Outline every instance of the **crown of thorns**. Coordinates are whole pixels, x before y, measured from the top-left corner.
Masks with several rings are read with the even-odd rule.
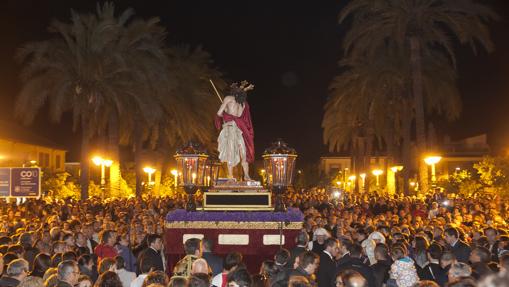
[[[232,91],[242,92],[246,92],[254,89],[254,85],[249,83],[249,82],[245,80],[239,83],[232,83],[230,87]]]

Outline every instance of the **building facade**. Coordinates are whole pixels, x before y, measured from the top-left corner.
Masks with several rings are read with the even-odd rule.
[[[66,150],[51,141],[36,134],[24,127],[10,123],[0,122],[0,166],[5,167],[17,167],[37,165],[43,169],[53,172],[60,172],[65,170],[65,160]]]

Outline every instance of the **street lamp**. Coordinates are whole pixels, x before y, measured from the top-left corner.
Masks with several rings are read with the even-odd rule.
[[[383,174],[383,170],[379,169],[374,169],[372,172],[373,175],[376,176],[376,186],[379,186],[379,176]]]
[[[363,191],[365,189],[365,185],[366,173],[362,173],[358,175],[361,177],[362,187]]]
[[[199,187],[203,185],[203,171],[205,167],[205,163],[208,157],[208,156],[199,144],[190,142],[179,150],[178,150],[174,156],[177,162],[177,167],[180,184],[188,195],[188,201],[186,205],[186,211],[196,211],[196,204],[194,199],[194,195]]]
[[[104,200],[105,183],[106,185],[105,174],[105,168],[111,166],[113,161],[108,159],[105,159],[99,156],[95,156],[92,159],[92,161],[96,166],[100,166],[101,168],[101,179],[100,183],[102,192],[103,190],[102,197]]]
[[[356,175],[352,175],[348,177],[349,182],[349,186],[350,184],[352,185],[352,189],[356,188],[355,187]]]
[[[286,143],[279,138],[277,141],[273,143],[271,147],[267,148],[264,152],[263,157],[265,170],[269,175],[267,184],[276,196],[275,201],[275,205],[274,212],[286,212],[286,206],[282,199],[282,195],[292,183],[293,179],[293,173],[297,156],[295,149],[288,147]]]
[[[177,184],[179,183],[177,183],[178,181],[178,171],[176,169],[172,169],[174,170],[171,170],[171,173],[174,177],[174,187],[176,191],[178,186]]]
[[[424,160],[426,164],[431,166],[432,182],[433,183],[437,182],[436,181],[436,177],[435,166],[442,158],[441,156],[429,156],[424,159]]]
[[[149,186],[153,184],[152,179],[152,174],[157,170],[148,166],[143,168],[143,171],[148,174],[148,184]]]

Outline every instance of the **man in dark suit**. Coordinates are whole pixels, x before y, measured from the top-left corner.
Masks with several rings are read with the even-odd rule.
[[[90,223],[86,223],[82,228],[82,232],[85,236],[86,237],[85,242],[86,247],[89,249],[90,253],[90,254],[94,254],[94,251],[96,247],[98,244],[93,238],[94,232],[93,222],[88,222]]]
[[[392,262],[388,254],[388,249],[386,245],[382,243],[378,243],[375,248],[374,251],[375,258],[377,262],[369,267],[373,270],[373,274],[375,279],[375,287],[382,287],[386,283],[389,278],[389,271],[391,267]]]
[[[443,252],[443,248],[436,243],[432,243],[428,248],[426,252],[427,257],[429,263],[425,266],[421,268],[417,268],[417,272],[419,276],[420,280],[429,280],[434,281],[438,284],[444,284],[447,280],[447,274],[440,264],[440,260],[442,256]]]
[[[362,247],[358,244],[354,244],[350,246],[350,256],[349,260],[338,266],[334,278],[336,278],[341,272],[345,270],[350,269],[354,270],[360,273],[368,282],[368,287],[375,287],[375,279],[372,271],[370,267],[363,262],[362,258]]]
[[[309,236],[307,232],[301,231],[297,236],[295,240],[297,245],[297,246],[290,250],[290,259],[289,259],[287,264],[287,268],[294,269],[294,267],[295,259],[301,254],[306,251],[307,251],[307,247],[309,242]]]
[[[455,227],[450,227],[445,230],[445,240],[458,261],[464,263],[468,263],[471,251],[471,248],[464,242],[460,240],[459,232]]]
[[[317,271],[317,282],[319,287],[336,286],[332,283],[335,279],[336,262],[335,258],[339,251],[339,244],[338,239],[330,238],[325,241],[325,249],[320,255],[320,264]]]
[[[223,268],[223,259],[212,252],[213,246],[213,242],[211,239],[205,238],[202,241],[202,247],[203,249],[202,258],[206,260],[211,269],[214,276],[221,273]]]
[[[350,254],[350,248],[353,244],[352,240],[346,237],[340,237],[338,238],[339,242],[339,252],[337,258],[337,266],[347,262],[351,259]]]
[[[162,237],[157,234],[149,234],[147,237],[147,243],[148,247],[144,250],[143,250],[138,258],[137,262],[148,261],[153,262],[154,266],[154,271],[165,271],[162,259],[160,252],[162,248]],[[138,266],[138,270],[140,270],[139,268]]]

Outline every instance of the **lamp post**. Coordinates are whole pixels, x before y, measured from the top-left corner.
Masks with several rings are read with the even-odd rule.
[[[203,185],[203,171],[205,167],[205,163],[208,157],[208,156],[198,143],[196,144],[191,142],[179,150],[178,150],[174,156],[177,162],[178,175],[180,184],[188,195],[188,201],[186,205],[186,211],[196,211],[196,204],[194,199],[194,195],[199,187]]]
[[[348,178],[349,182],[351,182],[351,190],[354,190],[355,188],[356,175],[350,175]]]
[[[113,161],[108,159],[105,159],[99,156],[94,156],[92,159],[93,163],[97,166],[100,166],[101,168],[101,179],[100,184],[102,192],[102,198],[104,201],[105,186],[106,182],[105,175],[105,169],[106,167],[110,167],[112,165]]]
[[[293,177],[293,173],[295,166],[295,161],[297,157],[296,151],[292,148],[288,147],[286,143],[280,139],[279,139],[264,151],[263,157],[265,170],[269,176],[268,179],[267,184],[276,196],[275,201],[275,205],[274,212],[282,212],[286,211],[286,207],[283,201],[282,196],[288,187],[292,185]]]
[[[432,183],[434,183],[436,182],[436,178],[435,165],[443,158],[440,156],[429,156],[424,159],[424,160],[426,164],[431,166],[431,173],[432,177],[431,179]]]
[[[171,173],[174,177],[174,186],[175,190],[177,190],[178,184],[177,186],[178,182],[178,171],[176,169],[172,169],[174,170],[171,170]]]
[[[148,184],[149,186],[152,185],[153,181],[152,183],[152,174],[157,170],[148,166],[143,168],[143,171],[148,174]]]
[[[379,176],[383,174],[383,170],[379,169],[374,169],[372,172],[373,175],[376,176],[376,186],[378,187],[380,185],[379,182]]]
[[[365,189],[365,185],[366,173],[362,173],[358,175],[361,177],[362,188],[363,192]]]

